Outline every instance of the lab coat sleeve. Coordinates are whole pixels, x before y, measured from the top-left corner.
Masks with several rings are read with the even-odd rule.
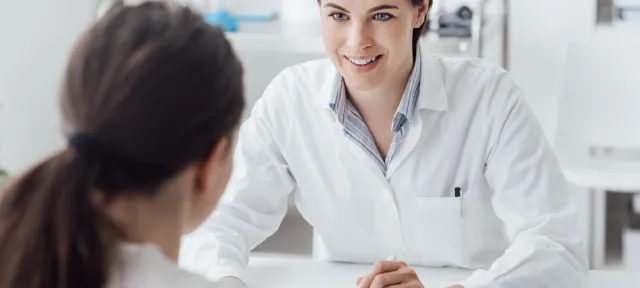
[[[489,117],[487,133],[489,139],[485,176],[489,185],[493,191],[492,205],[496,214],[504,223],[504,231],[510,241],[510,246],[503,255],[494,262],[488,270],[479,270],[461,284],[466,288],[495,288],[582,287],[588,271],[588,261],[582,241],[577,218],[577,201],[571,193],[554,154],[548,144],[540,126],[523,99],[522,93],[505,72],[497,74],[495,83],[486,89],[486,96],[489,100],[486,110],[495,117]]]
[[[278,113],[279,105],[287,105],[278,98],[283,92],[276,88],[278,78],[267,89],[259,101],[255,104],[250,117],[241,127],[234,156],[234,169],[225,193],[213,214],[195,231],[183,237],[180,256],[180,265],[194,272],[199,273],[214,281],[230,276],[240,279],[251,287],[253,281],[246,270],[248,262],[249,252],[277,230],[286,213],[288,205],[288,195],[294,190],[295,184],[277,144],[274,130],[281,130],[282,113]]]

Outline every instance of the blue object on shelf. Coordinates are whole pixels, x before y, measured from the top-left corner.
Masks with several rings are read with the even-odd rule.
[[[205,14],[204,17],[205,21],[210,24],[216,26],[220,26],[225,31],[229,32],[233,32],[237,31],[238,27],[238,22],[237,18],[233,17],[228,14],[226,10],[221,10],[214,12]]]
[[[275,20],[275,13],[258,14],[250,15],[231,15],[225,10],[220,10],[215,12],[205,14],[204,17],[205,21],[210,24],[216,26],[220,26],[224,31],[229,32],[236,32],[238,29],[239,22],[269,22]]]
[[[275,13],[266,13],[264,14],[252,14],[238,15],[235,17],[239,20],[237,21],[246,22],[270,22],[274,20],[276,15]]]

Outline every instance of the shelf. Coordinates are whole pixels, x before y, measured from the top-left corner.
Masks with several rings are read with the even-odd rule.
[[[564,170],[564,174],[568,182],[580,186],[603,191],[612,191],[628,193],[636,193],[640,192],[640,172],[636,173],[628,172],[607,172],[591,170]]]
[[[612,0],[613,4],[618,7],[640,7],[640,1],[638,0]]]

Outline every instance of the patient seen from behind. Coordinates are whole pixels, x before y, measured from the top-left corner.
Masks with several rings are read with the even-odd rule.
[[[232,169],[233,142],[244,106],[241,65],[222,31],[205,23],[201,16],[187,8],[166,2],[148,2],[136,5],[126,5],[119,1],[81,37],[71,55],[60,92],[64,128],[68,139],[68,147],[35,166],[14,181],[0,193],[0,288],[125,287],[222,287],[220,283],[211,283],[200,277],[179,269],[176,264],[182,235],[196,228],[214,209],[225,188]]]

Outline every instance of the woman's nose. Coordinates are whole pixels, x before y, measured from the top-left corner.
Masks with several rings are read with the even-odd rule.
[[[349,47],[355,50],[362,50],[368,47],[372,46],[372,40],[369,34],[368,28],[366,24],[358,23],[353,23],[349,29],[347,44]]]

